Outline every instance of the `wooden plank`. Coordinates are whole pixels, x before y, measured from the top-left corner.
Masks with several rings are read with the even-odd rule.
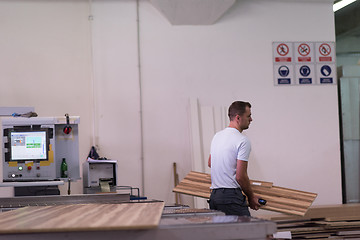
[[[282,197],[292,199],[296,199],[298,200],[312,202],[313,200],[317,195],[318,194],[313,194],[309,195],[306,193],[305,193],[298,191],[290,191],[287,189],[282,188],[274,186],[275,187],[269,188],[264,188],[256,186],[253,186],[252,188],[255,194],[256,193],[261,194],[270,195],[278,197]]]
[[[308,209],[316,198],[317,194],[315,193],[306,192],[292,189],[275,186],[271,182],[267,182],[256,180],[251,180],[252,186],[254,193],[267,201],[267,203],[262,209],[295,215],[304,216]],[[191,171],[172,191],[204,198],[210,198],[211,190],[210,191],[211,183],[211,178],[210,174],[203,173],[199,172]]]
[[[194,192],[193,190],[189,190],[181,188],[177,188],[177,187],[172,190],[175,192],[176,192],[189,195],[191,196],[195,196],[205,198],[209,198],[210,196],[210,194],[198,192]]]
[[[331,217],[326,217],[325,220],[329,222],[343,221],[347,220],[345,221],[360,221],[360,211],[357,216],[348,216],[350,215]]]
[[[265,218],[275,221],[296,220],[312,219],[321,218],[325,218],[329,221],[344,220],[344,218],[352,220],[358,220],[358,216],[360,216],[360,204],[355,203],[353,204],[341,204],[321,206],[314,206],[310,207],[305,215],[296,217],[294,216],[285,215],[269,216]]]
[[[202,194],[206,194],[206,197],[209,198],[210,196],[210,189],[204,189],[195,187],[192,185],[186,184],[182,184],[180,189],[186,190],[194,192],[197,192]]]
[[[271,205],[269,206],[265,206],[261,207],[261,209],[265,209],[271,211],[279,212],[292,215],[298,215],[302,216],[304,214],[303,211],[301,211],[294,209],[285,209],[284,206],[280,207],[272,207]]]
[[[306,211],[310,204],[304,205],[303,205],[301,201],[293,202],[295,201],[289,202],[288,199],[281,199],[274,197],[268,196],[264,196],[260,195],[260,197],[265,197],[262,199],[266,199],[267,201],[267,203],[265,207],[267,206],[280,207],[287,209],[292,209],[302,211]]]
[[[360,227],[360,221],[345,221],[329,222],[325,220],[326,221],[315,221],[315,223],[324,225],[327,229],[332,228],[337,228],[354,227]]]
[[[11,211],[0,213],[0,234],[5,233],[19,233],[42,232],[55,232],[78,231],[111,230],[123,230],[146,229],[156,228],[159,223],[164,205],[164,202],[152,202],[150,203],[135,203],[113,204],[78,204],[50,206],[26,207]]]

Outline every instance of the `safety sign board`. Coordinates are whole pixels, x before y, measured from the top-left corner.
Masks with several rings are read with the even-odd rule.
[[[289,85],[294,84],[293,79],[293,65],[289,64],[275,64],[274,67],[274,73],[275,85]]]
[[[336,84],[336,72],[335,55],[336,57],[335,48],[335,42],[273,42],[273,60],[274,82],[275,86],[286,85],[313,85]]]
[[[314,84],[315,76],[315,68],[314,64],[305,64],[307,65],[301,64],[297,64],[295,67],[296,83],[299,84]]]
[[[336,65],[332,63],[325,63],[323,64],[319,64],[317,65],[317,69],[318,83],[321,84],[335,84],[336,82],[336,75],[337,77],[336,70]]]
[[[316,50],[316,56],[317,62],[330,62],[334,63],[335,61],[335,43],[333,42],[317,42],[315,46]]]
[[[294,50],[295,56],[295,61],[298,62],[313,62],[314,60],[314,44],[311,42],[301,42],[297,43],[294,43],[294,47],[295,51]]]
[[[293,54],[292,43],[282,42],[274,42],[273,45],[273,49],[274,61],[277,62],[292,62]]]

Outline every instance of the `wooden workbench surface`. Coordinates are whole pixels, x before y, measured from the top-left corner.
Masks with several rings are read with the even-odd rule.
[[[146,229],[156,228],[159,223],[164,205],[164,202],[151,202],[149,203],[134,203],[112,204],[77,204],[50,206],[35,206],[26,207],[11,211],[0,213],[0,234],[5,233],[20,233],[43,232],[85,231],[114,230],[123,230]]]

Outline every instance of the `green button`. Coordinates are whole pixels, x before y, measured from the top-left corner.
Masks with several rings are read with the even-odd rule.
[[[24,169],[22,168],[24,167],[20,166],[17,168],[21,171]]]

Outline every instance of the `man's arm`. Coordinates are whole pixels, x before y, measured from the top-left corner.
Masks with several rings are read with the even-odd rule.
[[[237,160],[236,176],[236,180],[239,184],[240,185],[243,192],[244,192],[248,199],[249,205],[251,209],[258,210],[260,206],[258,202],[258,197],[255,196],[253,192],[251,187],[249,178],[247,172],[248,161]]]
[[[208,167],[211,168],[211,153],[209,156],[208,163]]]

